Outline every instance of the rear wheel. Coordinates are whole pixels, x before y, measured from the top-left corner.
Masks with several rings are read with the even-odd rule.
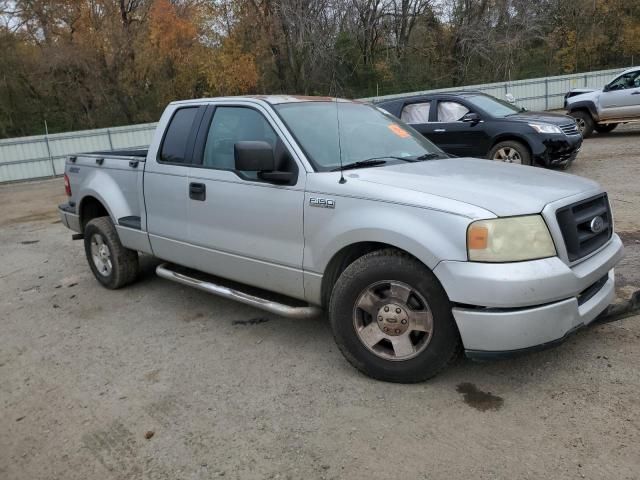
[[[588,138],[593,132],[595,125],[593,119],[589,113],[583,110],[580,110],[569,113],[573,117],[574,117],[578,128],[583,137],[584,138]]]
[[[331,296],[329,308],[331,325],[337,345],[349,362],[359,370],[370,377],[390,382],[411,383],[422,381],[434,376],[454,360],[459,352],[460,341],[448,298],[442,287],[432,272],[414,258],[393,249],[385,249],[368,254],[356,260],[344,271],[336,283]]]
[[[90,267],[96,279],[105,287],[111,289],[117,289],[134,281],[139,273],[138,252],[125,248],[121,243],[110,217],[99,217],[88,222],[84,231],[84,243],[86,256]]]
[[[488,159],[509,163],[527,165],[531,165],[531,155],[526,145],[517,141],[504,141],[496,144],[490,151],[488,155]]]
[[[619,124],[613,123],[611,124],[599,124],[601,125],[596,124],[594,127],[597,132],[600,133],[608,133],[614,130],[618,125]]]

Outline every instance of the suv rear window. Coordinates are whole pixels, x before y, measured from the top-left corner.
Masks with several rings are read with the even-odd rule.
[[[198,110],[198,106],[178,109],[174,114],[167,129],[163,142],[160,157],[161,161],[172,163],[185,163],[186,155],[186,149],[189,136],[192,131],[192,126]]]

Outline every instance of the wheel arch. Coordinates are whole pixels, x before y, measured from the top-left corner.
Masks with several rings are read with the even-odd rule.
[[[406,251],[388,243],[371,241],[362,241],[345,246],[333,255],[329,262],[322,277],[321,294],[322,305],[326,307],[329,301],[331,293],[336,282],[344,270],[352,263],[359,258],[369,253],[380,250],[391,248],[395,249],[411,256],[416,259],[418,258]]]
[[[87,223],[93,219],[104,216],[109,216],[113,221],[113,218],[108,210],[105,206],[103,201],[102,201],[92,194],[87,194],[80,200],[78,211],[81,230],[84,231]]]
[[[570,114],[574,113],[578,111],[583,111],[589,114],[592,118],[595,123],[599,122],[599,116],[595,104],[591,101],[582,100],[584,101],[572,102],[568,107],[568,113]]]

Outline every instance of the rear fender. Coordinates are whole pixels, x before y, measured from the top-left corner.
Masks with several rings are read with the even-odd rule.
[[[115,225],[119,218],[136,215],[121,189],[117,183],[111,176],[107,174],[108,170],[92,169],[92,172],[87,176],[79,194],[79,207],[78,212],[82,212],[82,202],[89,197],[93,197],[99,201],[106,209]]]

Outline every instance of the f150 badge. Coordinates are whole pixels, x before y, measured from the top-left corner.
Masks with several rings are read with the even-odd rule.
[[[334,209],[335,207],[335,200],[331,199],[322,198],[316,197],[310,197],[310,206],[315,207],[325,208],[329,208]]]

